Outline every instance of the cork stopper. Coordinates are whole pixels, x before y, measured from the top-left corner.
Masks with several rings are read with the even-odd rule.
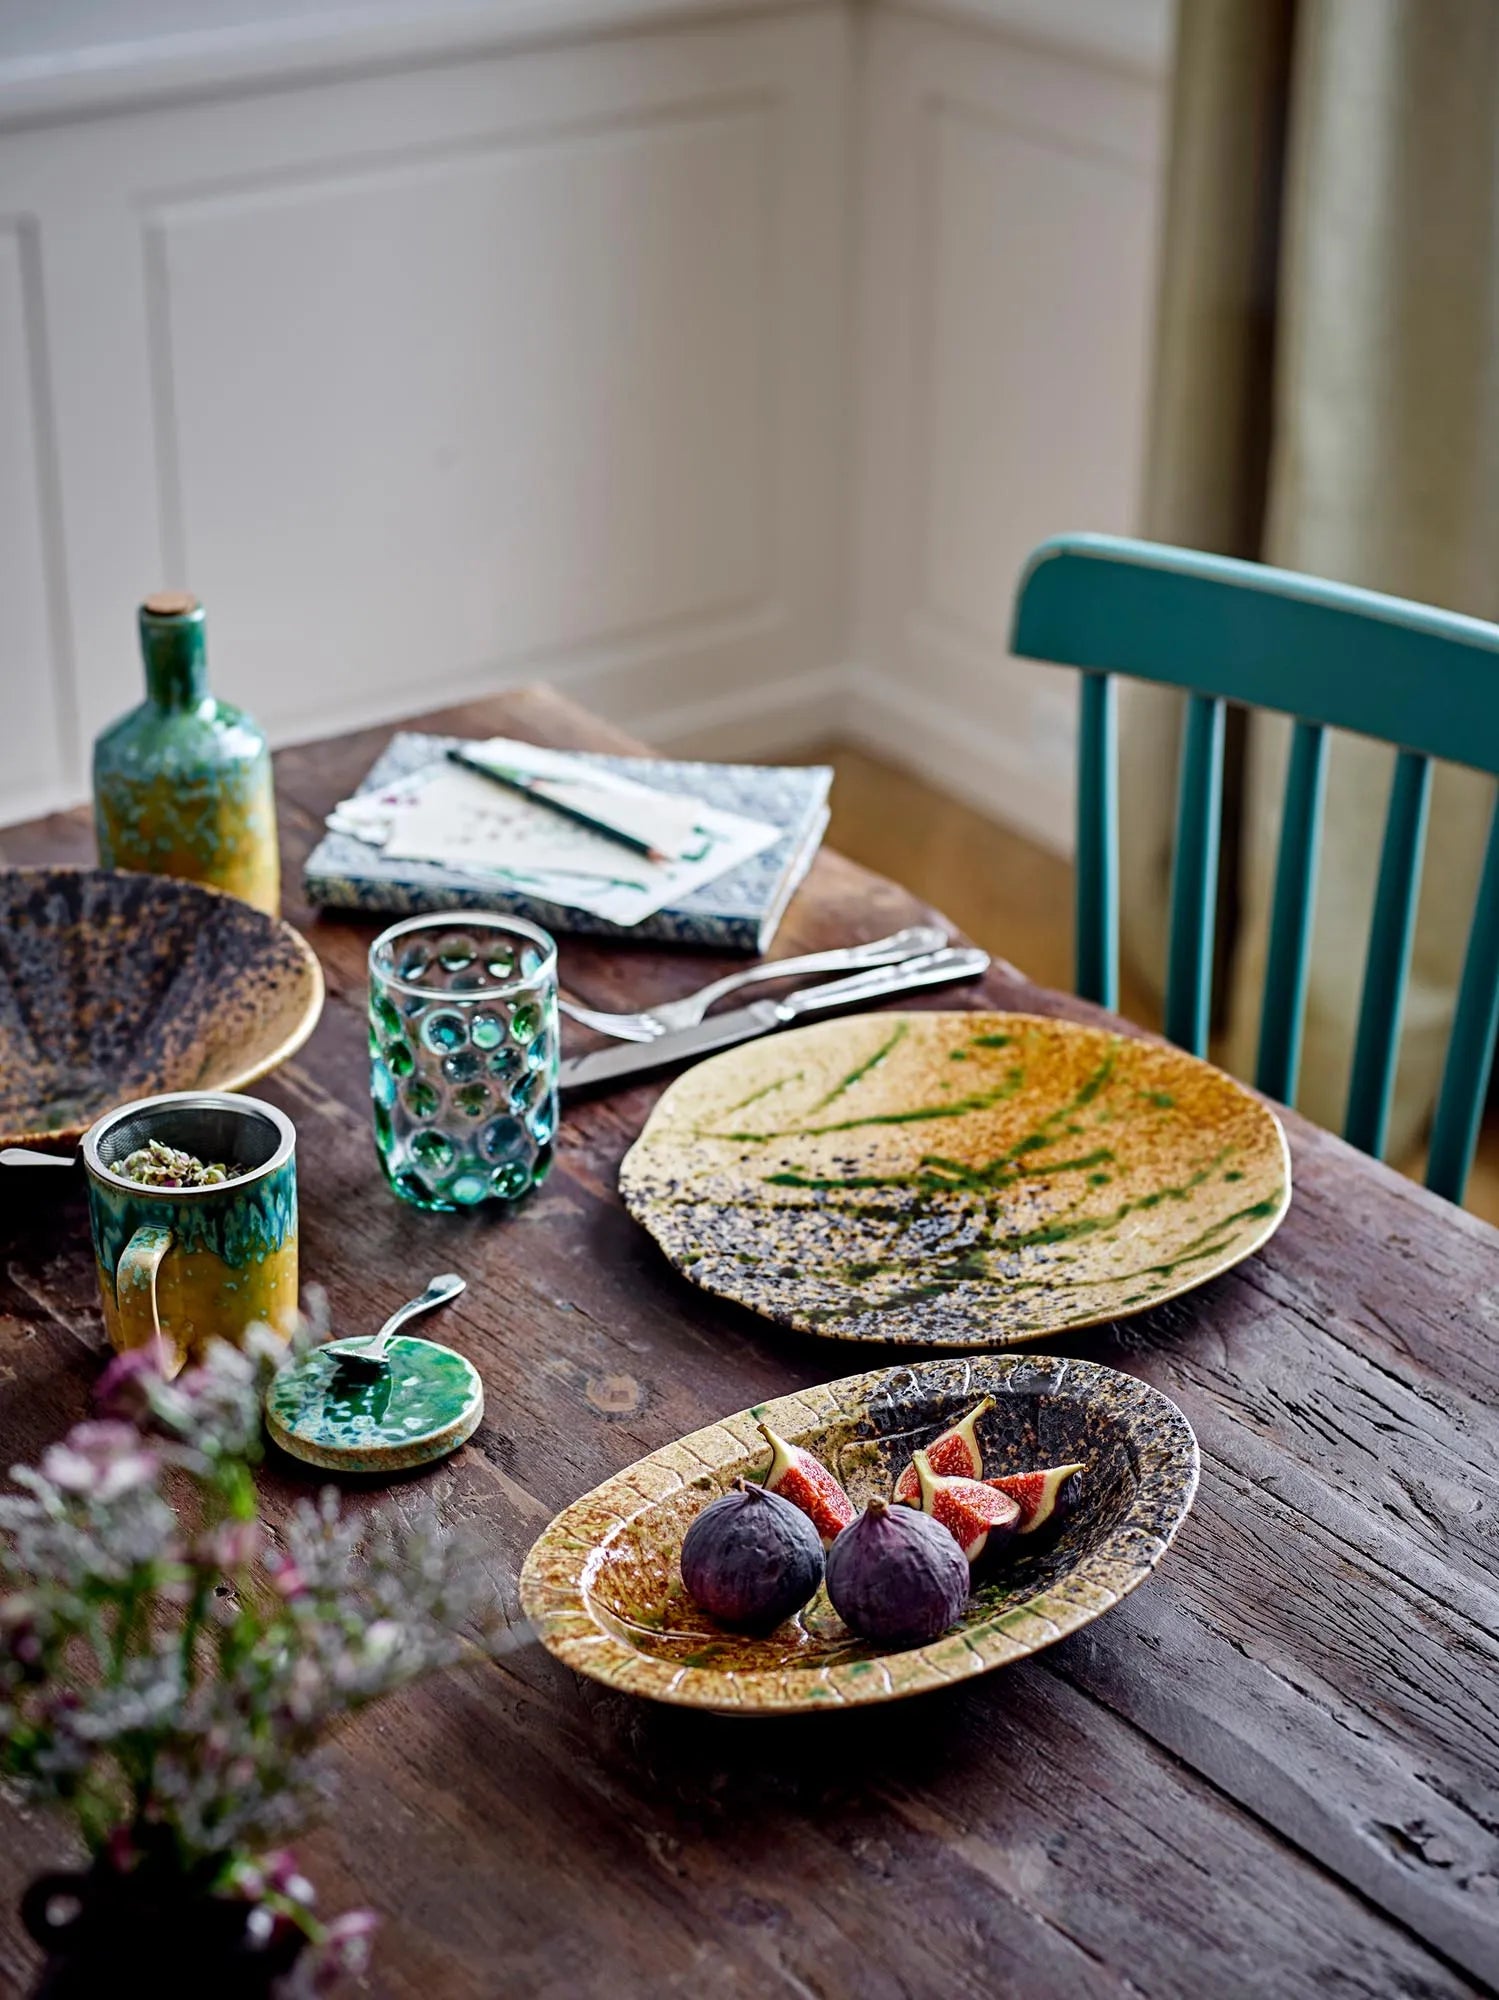
[[[199,610],[198,600],[191,593],[167,590],[157,592],[146,598],[142,606],[142,612],[154,618],[172,618],[188,616]]]

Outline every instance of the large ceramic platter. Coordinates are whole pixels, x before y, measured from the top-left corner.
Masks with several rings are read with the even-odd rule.
[[[521,1580],[522,1604],[543,1644],[570,1667],[619,1689],[673,1703],[750,1714],[847,1707],[892,1699],[958,1682],[1035,1653],[1101,1615],[1151,1574],[1190,1507],[1198,1477],[1197,1442],[1179,1409],[1150,1385],[1097,1364],[1048,1356],[993,1355],[932,1361],[855,1376],[743,1411],[645,1457],[563,1511],[542,1534],[527,1557]],[[961,1624],[924,1648],[885,1653],[850,1634],[821,1590],[804,1611],[766,1637],[746,1638],[716,1625],[687,1599],[677,1571],[682,1537],[695,1515],[741,1476],[762,1477],[769,1459],[757,1421],[818,1454],[858,1504],[890,1490],[914,1448],[928,1443],[987,1393],[997,1401],[977,1430],[988,1476],[1081,1460],[1086,1467],[1080,1504],[1056,1537],[1034,1548],[1018,1540],[991,1573],[982,1571]]]
[[[265,1074],[300,1048],[319,1018],[325,992],[319,962],[303,938],[290,926],[217,889],[159,876],[110,870],[54,867],[0,870],[0,1144],[71,1143],[98,1117],[126,1101],[178,1090],[233,1090]]]
[[[1125,1316],[1177,1295],[1224,1271],[1267,1241],[1290,1204],[1290,1163],[1281,1124],[1264,1102],[1220,1071],[1172,1047],[1059,1020],[1017,1014],[921,1012],[854,1016],[772,1036],[705,1061],[671,1084],[621,1168],[620,1189],[629,1209],[693,1283],[807,1333],[928,1348],[995,1348]]]

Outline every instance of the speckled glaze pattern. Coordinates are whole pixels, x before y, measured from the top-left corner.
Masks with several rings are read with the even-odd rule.
[[[131,1319],[121,1312],[121,1286],[131,1282],[132,1271],[121,1272],[121,1259],[138,1230],[149,1228],[171,1234],[155,1278],[157,1312],[175,1367],[200,1355],[210,1339],[237,1342],[254,1321],[290,1332],[298,1297],[298,1220],[295,1161],[292,1157],[271,1172],[243,1185],[183,1193],[131,1186],[111,1176],[88,1173],[90,1224],[106,1332],[116,1350],[131,1346]]]
[[[178,741],[153,747],[154,728],[146,727],[122,747],[102,738],[95,752],[95,830],[100,861],[107,866],[171,876],[214,885],[275,916],[279,911],[279,872],[271,766],[263,739],[255,756],[225,763],[193,760]],[[218,725],[231,730],[236,713],[219,706]],[[147,718],[148,723],[179,722],[182,718]]]
[[[316,956],[292,927],[214,889],[160,877],[98,869],[34,868],[0,871],[0,1144],[71,1142],[102,1113],[126,1101],[178,1089],[237,1089],[269,1071],[300,1048],[316,1023],[323,1004],[323,980]]]
[[[1268,1105],[1218,1070],[1174,1048],[1058,1020],[1013,1013],[927,1013],[859,1015],[769,1037],[706,1060],[670,1085],[619,1171],[624,1203],[693,1283],[807,1333],[923,1348],[996,1348],[1127,1315],[1177,1295],[1224,1271],[1267,1241],[1290,1204],[1290,1163],[1282,1128]]]
[[[1049,1356],[993,1356],[936,1360],[849,1377],[740,1412],[642,1459],[557,1515],[529,1552],[521,1578],[521,1602],[542,1643],[565,1664],[612,1687],[672,1703],[744,1714],[839,1708],[889,1700],[952,1684],[1031,1655],[1100,1616],[1151,1574],[1191,1506],[1198,1478],[1197,1443],[1182,1413],[1155,1388],[1098,1364]],[[677,1568],[682,1538],[695,1515],[740,1477],[762,1478],[769,1461],[758,1421],[813,1452],[836,1473],[857,1505],[890,1490],[913,1450],[928,1443],[987,1393],[997,1404],[977,1426],[987,1477],[1079,1460],[1087,1466],[1079,1507],[1056,1534],[1034,1549],[1019,1541],[995,1569],[979,1573],[964,1617],[953,1630],[924,1647],[885,1653],[848,1632],[820,1589],[808,1607],[766,1637],[749,1637],[718,1626],[687,1599]]]
[[[457,1449],[476,1429],[483,1415],[483,1382],[470,1362],[450,1348],[413,1336],[399,1335],[389,1343],[390,1368],[370,1380],[341,1371],[336,1358],[341,1350],[357,1351],[368,1343],[362,1339],[330,1342],[277,1376],[265,1401],[268,1431],[277,1445],[295,1457],[325,1469],[354,1473],[387,1473],[427,1464]]]
[[[273,916],[279,911],[279,862],[272,770],[267,739],[252,718],[208,692],[203,609],[187,595],[168,593],[141,606],[139,620],[148,698],[101,733],[94,744],[93,787],[98,852],[102,865],[205,882],[244,899]]]

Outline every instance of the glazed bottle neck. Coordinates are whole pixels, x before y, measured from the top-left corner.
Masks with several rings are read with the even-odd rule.
[[[148,695],[153,704],[164,710],[189,710],[200,704],[208,693],[204,613],[200,604],[185,594],[165,593],[147,600],[140,608],[139,627]]]

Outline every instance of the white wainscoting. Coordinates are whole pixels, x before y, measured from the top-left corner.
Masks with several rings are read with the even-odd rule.
[[[78,790],[75,764],[77,736],[65,617],[60,588],[61,554],[42,291],[36,231],[26,219],[0,219],[0,601],[4,635],[0,635],[0,683],[5,687],[0,743],[0,820],[50,806]]]
[[[236,2],[211,29],[183,0],[130,0],[110,44],[80,44],[92,10],[69,0],[44,47],[0,40],[0,823],[84,796],[92,734],[139,695],[133,606],[159,583],[187,584],[207,602],[215,684],[285,741],[540,676],[660,742],[720,754],[774,754],[848,728],[1049,839],[1064,840],[1072,720],[1064,687],[1003,657],[1007,597],[1024,548],[1053,528],[1128,525],[1137,478],[1161,101],[1163,0],[397,0]]]
[[[12,218],[0,241],[0,414],[23,448],[0,455],[0,560],[7,575],[0,820],[83,793],[88,740],[139,693],[132,608],[159,579],[188,583],[208,605],[214,682],[286,741],[539,674],[649,731],[681,709],[722,725],[741,707],[795,706],[800,680],[841,659],[848,46],[845,10],[830,6],[94,118],[0,136],[0,182]],[[55,616],[40,544],[60,518],[52,566],[66,584]]]
[[[1071,847],[1075,689],[1072,676],[1007,656],[1011,595],[1025,555],[1044,536],[1070,529],[1129,531],[1140,483],[1163,105],[1162,68],[1152,68],[1138,8],[1133,41],[1083,47],[1078,9],[1064,10],[1072,36],[1064,50],[1009,31],[1004,7],[986,9],[995,26],[975,30],[978,0],[956,9],[884,7],[871,20],[862,126],[865,172],[859,315],[862,343],[855,667],[850,724],[860,737],[1058,849]]]

